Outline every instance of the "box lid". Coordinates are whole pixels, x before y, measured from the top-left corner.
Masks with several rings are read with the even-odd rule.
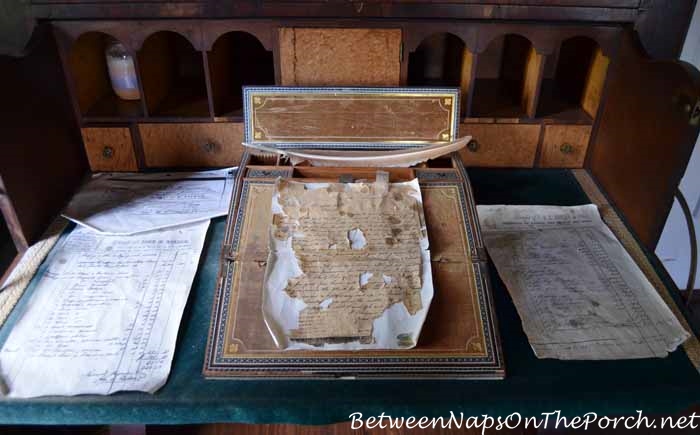
[[[244,87],[245,142],[281,148],[332,149],[393,149],[422,146],[429,144],[452,142],[456,138],[459,115],[459,90],[455,88],[367,88],[345,87]]]

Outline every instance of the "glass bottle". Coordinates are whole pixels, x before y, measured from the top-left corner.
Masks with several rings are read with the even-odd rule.
[[[124,45],[116,40],[112,39],[108,43],[105,51],[106,61],[113,90],[119,97],[125,100],[136,100],[140,99],[140,95],[136,73],[133,58]]]

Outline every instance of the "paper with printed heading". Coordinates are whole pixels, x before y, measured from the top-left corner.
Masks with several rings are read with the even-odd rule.
[[[103,236],[78,225],[54,247],[24,312],[11,331],[0,352],[0,375],[10,397],[32,397],[52,395],[109,394],[119,391],[142,391],[153,393],[166,383],[174,353],[179,325],[198,265],[209,222],[205,221],[174,228],[129,236]]]
[[[573,207],[535,206],[477,206],[484,241],[489,253],[514,302],[533,350],[538,357],[571,360],[599,360],[665,357],[688,338],[688,334],[631,257],[602,220],[595,204]]]
[[[264,318],[278,347],[286,349],[405,349],[415,347],[433,295],[433,289],[427,233],[418,181],[388,184],[388,173],[379,173],[377,182],[341,183],[303,183],[279,179],[273,192],[270,249],[265,278],[263,305]]]
[[[227,214],[232,193],[236,167],[218,170],[191,172],[157,173],[150,174],[138,173],[106,173],[96,174],[72,199],[64,211],[63,216],[72,221],[103,234],[122,235],[134,234],[206,220]]]

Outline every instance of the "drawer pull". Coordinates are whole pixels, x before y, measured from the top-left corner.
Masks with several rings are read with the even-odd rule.
[[[206,153],[211,154],[215,152],[216,150],[216,144],[213,142],[208,142],[204,144],[203,144],[202,148]]]
[[[473,139],[467,143],[467,149],[471,152],[477,152],[479,148],[479,142]]]
[[[560,151],[564,154],[572,154],[574,150],[573,146],[571,144],[567,143],[563,143],[560,147]]]
[[[103,146],[102,154],[103,158],[107,159],[111,159],[114,155],[114,148],[110,146],[105,146],[104,148]]]

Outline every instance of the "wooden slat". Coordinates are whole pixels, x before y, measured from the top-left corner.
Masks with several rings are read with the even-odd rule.
[[[523,108],[528,117],[535,118],[538,99],[544,68],[544,56],[537,53],[534,47],[530,47],[527,58],[524,73],[522,95],[521,100]]]
[[[584,89],[581,103],[583,108],[590,117],[595,118],[603,93],[604,86],[607,74],[608,66],[610,62],[609,58],[604,55],[599,47],[595,50]]]
[[[463,50],[463,51],[460,79],[461,109],[460,107],[462,116],[466,116],[470,114],[471,110],[471,98],[475,81],[476,75],[477,56],[466,47]]]

